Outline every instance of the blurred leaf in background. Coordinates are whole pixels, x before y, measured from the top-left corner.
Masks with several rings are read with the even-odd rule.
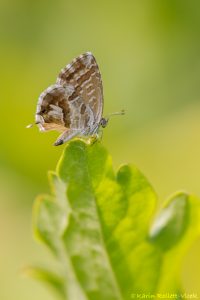
[[[36,128],[26,130],[25,126],[33,121],[38,96],[48,86],[53,83],[61,68],[82,52],[89,51],[93,52],[99,65],[104,85],[105,113],[125,109],[127,114],[122,118],[114,118],[104,132],[103,142],[112,154],[116,165],[126,161],[135,163],[153,183],[161,199],[175,190],[183,188],[200,196],[199,180],[200,176],[200,107],[199,103],[200,93],[199,85],[200,71],[200,3],[196,0],[152,0],[100,1],[82,0],[72,1],[65,0],[51,1],[0,0],[0,58],[1,62],[0,77],[1,88],[0,92],[1,102],[0,134],[1,138],[0,157],[0,170],[1,186],[0,191],[1,253],[0,298],[7,300],[14,298],[35,299],[38,290],[38,299],[50,299],[45,293],[41,296],[41,290],[33,284],[19,279],[18,268],[32,257],[36,260],[44,254],[40,254],[30,238],[30,219],[32,202],[36,194],[47,189],[46,171],[54,168],[62,149],[53,147],[52,144],[56,137],[57,133],[40,134]],[[186,289],[192,291],[197,291],[200,266],[198,255],[200,245],[195,245],[186,262],[183,274]],[[190,269],[196,269],[191,277]]]

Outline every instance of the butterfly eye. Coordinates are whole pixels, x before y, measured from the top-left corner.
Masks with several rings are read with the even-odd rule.
[[[108,122],[108,120],[104,118],[102,118],[100,122],[100,125],[104,128],[105,128]]]

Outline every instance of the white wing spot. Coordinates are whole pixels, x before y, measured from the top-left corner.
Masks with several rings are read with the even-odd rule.
[[[92,96],[89,101],[89,103],[90,103],[96,100],[96,97],[94,96]]]
[[[89,96],[93,94],[95,90],[96,89],[92,89],[91,91],[87,93],[88,95]]]

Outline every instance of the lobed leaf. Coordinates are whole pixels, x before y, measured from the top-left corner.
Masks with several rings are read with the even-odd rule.
[[[24,270],[24,274],[35,279],[43,282],[49,286],[52,290],[56,292],[57,295],[63,299],[66,299],[65,286],[64,282],[64,278],[62,278],[56,274],[55,273],[43,268],[39,267],[29,267]]]
[[[124,165],[115,173],[113,169],[111,157],[99,143],[88,145],[84,141],[76,140],[68,144],[58,164],[56,172],[49,173],[52,196],[40,196],[36,201],[34,212],[34,225],[36,236],[47,245],[61,266],[59,271],[64,285],[60,289],[65,291],[60,293],[67,300],[86,300],[122,300],[131,299],[131,295],[137,293],[141,294],[150,293],[156,295],[160,293],[169,292],[177,293],[181,291],[180,274],[181,263],[186,252],[194,240],[199,236],[200,228],[200,204],[199,199],[181,192],[172,197],[154,218],[157,201],[156,194],[148,181],[138,169],[132,166]]]

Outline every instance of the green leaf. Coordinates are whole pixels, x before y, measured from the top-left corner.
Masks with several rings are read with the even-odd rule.
[[[151,229],[150,235],[150,239],[164,250],[168,250],[172,247],[177,243],[178,243],[184,234],[187,228],[189,220],[189,196],[184,193],[179,193],[170,200],[165,206],[156,218],[154,223]]]
[[[66,213],[50,196],[46,195],[41,195],[36,199],[34,209],[34,220],[35,235],[43,242],[53,251],[55,255],[59,255],[61,244],[61,237],[65,227],[66,227]]]
[[[64,282],[64,278],[59,277],[58,275],[46,269],[44,269],[40,267],[28,267],[22,272],[27,276],[28,276],[45,283],[46,284],[56,292],[61,299],[66,299],[65,286]]]
[[[80,300],[84,299],[93,300],[122,300],[131,299],[133,294],[157,294],[170,292],[177,293],[181,291],[180,272],[181,264],[185,254],[195,239],[200,235],[200,203],[198,199],[185,193],[179,193],[172,197],[154,218],[158,198],[149,182],[137,168],[127,165],[122,166],[116,174],[113,169],[111,157],[99,143],[89,145],[82,141],[76,140],[68,144],[58,164],[56,172],[49,173],[52,196],[40,196],[36,201],[34,212],[34,229],[37,237],[50,249],[60,266],[59,273],[63,281],[66,300]]]
[[[152,225],[149,236],[149,240],[157,247],[161,248],[163,254],[162,267],[158,284],[158,291],[161,293],[172,292],[172,293],[182,289],[180,278],[180,274],[181,264],[186,253],[194,241],[199,237],[200,231],[200,203],[199,199],[192,195],[182,192],[180,192],[171,197],[166,203],[164,207],[155,219],[154,223]]]

